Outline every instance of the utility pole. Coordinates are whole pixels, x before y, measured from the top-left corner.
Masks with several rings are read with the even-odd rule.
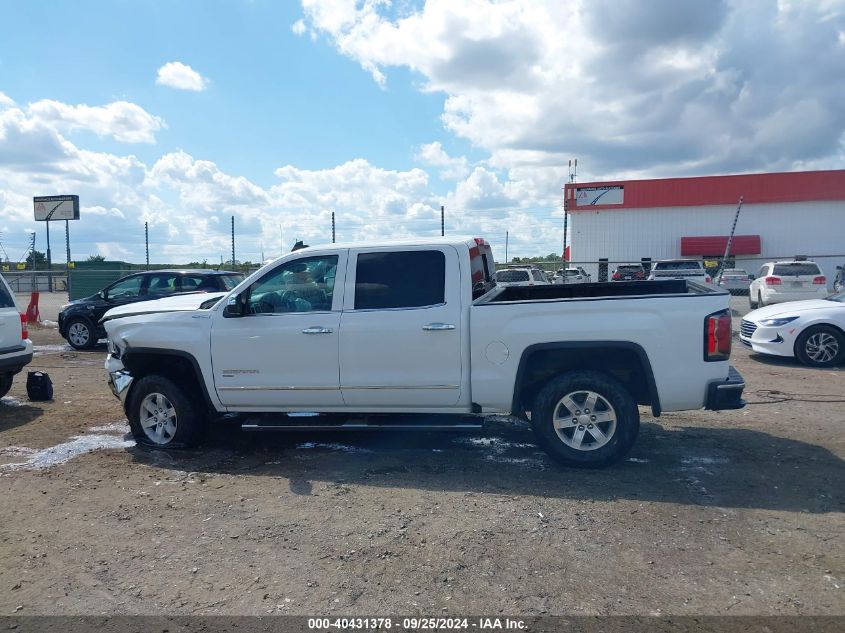
[[[724,255],[717,271],[716,277],[718,277],[724,268],[727,259],[729,255],[733,237],[743,203],[745,197],[740,196],[733,223],[726,246]]]
[[[331,223],[332,239],[332,243],[335,243],[335,213],[336,212],[332,211],[331,216]]]
[[[508,255],[508,249],[509,233],[510,232],[506,231],[505,250],[505,264],[509,264]]]
[[[441,205],[441,236],[445,236],[445,209],[443,205]]]
[[[145,222],[145,242],[146,264],[146,270],[149,270],[149,239],[148,226],[148,222]]]
[[[231,241],[232,261],[232,265],[234,269],[236,261],[235,256],[235,218],[233,214],[231,217]]]

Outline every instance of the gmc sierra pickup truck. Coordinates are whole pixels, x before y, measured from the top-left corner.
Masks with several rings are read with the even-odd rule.
[[[141,443],[162,448],[196,445],[208,421],[226,414],[242,414],[245,426],[293,429],[350,428],[459,428],[482,423],[485,414],[514,414],[529,419],[540,445],[557,460],[572,466],[602,466],[622,458],[633,444],[640,424],[638,404],[649,407],[656,417],[663,411],[741,408],[744,382],[728,361],[732,334],[727,292],[683,280],[496,287],[492,251],[483,239],[443,239],[435,241],[311,247],[291,253],[260,269],[227,294],[176,297],[115,308],[103,317],[110,345],[106,365],[111,390],[122,400],[133,433]]]

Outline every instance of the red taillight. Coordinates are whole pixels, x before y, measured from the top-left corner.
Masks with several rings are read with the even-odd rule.
[[[765,277],[764,281],[766,285],[779,285],[781,284],[781,280],[779,277],[769,276]]]
[[[705,361],[714,361],[727,360],[730,356],[732,341],[732,321],[730,313],[726,310],[721,312],[710,315],[706,318],[705,325]]]
[[[706,283],[712,283],[712,278],[710,276],[706,276],[705,279]]]
[[[21,340],[25,340],[29,338],[28,335],[27,317],[24,313],[20,313],[21,329]]]
[[[822,285],[822,284],[826,285],[826,277],[824,276],[816,276],[813,280],[813,284],[815,284]]]

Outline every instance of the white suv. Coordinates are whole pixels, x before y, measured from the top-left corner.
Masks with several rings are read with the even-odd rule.
[[[0,397],[5,396],[11,388],[14,375],[31,362],[33,349],[32,343],[29,339],[24,315],[18,311],[12,291],[4,279],[0,275]]]
[[[700,283],[711,283],[711,279],[700,260],[664,260],[653,263],[648,280],[672,279],[683,279]]]
[[[815,262],[803,260],[768,262],[762,266],[756,278],[751,283],[749,290],[749,304],[752,309],[772,304],[810,299],[823,299],[828,295],[827,280]]]
[[[550,282],[543,271],[537,268],[525,267],[514,267],[499,270],[495,274],[495,280],[497,285],[502,286],[520,286],[549,285]]]

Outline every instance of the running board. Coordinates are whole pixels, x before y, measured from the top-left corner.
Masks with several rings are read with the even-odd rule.
[[[350,431],[373,430],[477,430],[483,428],[483,419],[475,416],[435,415],[372,415],[343,417],[335,415],[289,416],[282,414],[264,414],[260,416],[250,416],[242,422],[241,429],[247,431]]]

